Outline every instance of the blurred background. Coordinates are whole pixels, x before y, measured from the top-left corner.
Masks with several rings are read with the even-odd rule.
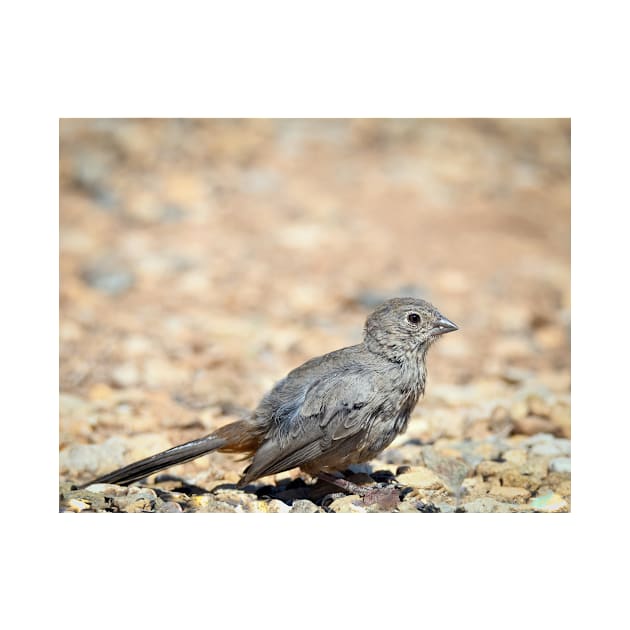
[[[364,318],[382,300],[395,296],[418,296],[429,300],[461,328],[432,347],[427,392],[414,414],[408,435],[424,441],[544,432],[570,438],[570,120],[538,119],[156,120],[60,120],[60,462],[62,476],[90,475],[201,435],[233,419],[239,408],[253,408],[275,381],[308,358],[361,341]],[[216,454],[178,468],[231,479],[243,467],[228,455]],[[110,444],[91,460],[73,444]]]

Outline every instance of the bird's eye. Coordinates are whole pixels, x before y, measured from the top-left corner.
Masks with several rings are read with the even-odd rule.
[[[411,324],[417,325],[420,321],[420,317],[418,313],[413,312],[408,314],[407,319]]]

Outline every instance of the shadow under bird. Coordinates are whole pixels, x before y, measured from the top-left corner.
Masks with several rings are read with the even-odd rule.
[[[252,460],[243,473],[238,485],[242,487],[259,478],[298,467],[303,471],[351,492],[365,495],[367,490],[333,474],[344,470],[350,465],[369,461],[380,453],[400,434],[405,431],[410,416],[425,388],[427,351],[440,336],[459,328],[427,301],[411,298],[395,298],[382,303],[367,318],[362,343],[314,358],[293,370],[267,393],[250,416],[222,427],[207,436],[185,443],[131,464],[91,481],[82,487],[97,483],[129,484],[168,467],[189,461],[214,451],[242,454]]]

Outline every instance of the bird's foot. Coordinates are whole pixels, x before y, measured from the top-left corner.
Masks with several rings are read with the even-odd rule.
[[[387,486],[385,487],[377,487],[364,489],[363,502],[367,505],[377,504],[386,509],[393,509],[397,507],[400,502],[400,492],[395,486]]]
[[[365,505],[371,505],[377,503],[386,509],[394,509],[400,503],[400,489],[391,485],[371,487],[360,486],[344,478],[334,476],[328,473],[319,473],[317,477],[321,480],[337,486],[349,494],[355,494],[361,496]]]

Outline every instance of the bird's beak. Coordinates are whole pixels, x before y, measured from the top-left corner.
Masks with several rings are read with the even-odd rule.
[[[436,322],[431,330],[431,335],[436,336],[458,330],[458,326],[454,323],[445,317],[440,315]]]

